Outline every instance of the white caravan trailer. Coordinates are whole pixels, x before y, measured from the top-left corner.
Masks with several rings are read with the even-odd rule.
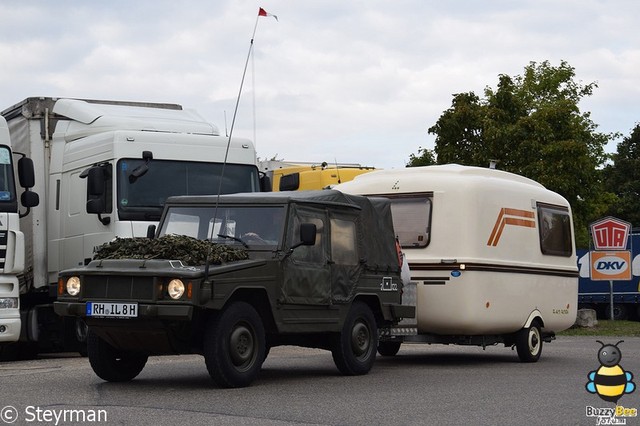
[[[578,275],[570,205],[563,197],[524,177],[498,170],[456,165],[442,165],[370,172],[335,188],[346,193],[382,196],[391,198],[394,227],[411,270],[411,284],[406,288],[403,303],[416,305],[416,319],[404,321],[378,348],[382,355],[396,355],[402,341],[483,345],[503,343],[507,346],[515,346],[522,361],[534,362],[540,357],[543,341],[553,341],[556,332],[569,328],[575,321],[577,310]]]

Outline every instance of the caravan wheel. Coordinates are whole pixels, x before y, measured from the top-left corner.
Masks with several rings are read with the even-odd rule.
[[[541,355],[543,342],[541,334],[541,328],[538,321],[533,321],[530,327],[521,329],[516,335],[516,347],[518,355],[521,362],[537,362]]]

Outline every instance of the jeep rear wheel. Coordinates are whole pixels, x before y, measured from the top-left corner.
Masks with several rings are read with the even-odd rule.
[[[143,369],[149,357],[145,354],[122,351],[118,351],[89,329],[87,336],[87,351],[90,364],[96,375],[106,381],[113,382],[122,382],[129,381],[136,377]]]
[[[244,387],[250,385],[257,376],[265,359],[265,333],[261,318],[252,306],[244,302],[235,302],[219,314],[211,319],[205,336],[204,347],[204,356],[208,372],[218,386],[229,388],[236,387]]]
[[[336,337],[332,347],[332,353],[333,359],[338,369],[345,375],[362,375],[368,373],[372,367],[375,360],[378,337],[377,325],[373,314],[369,306],[361,302],[355,302],[352,306],[348,314],[340,334]]]

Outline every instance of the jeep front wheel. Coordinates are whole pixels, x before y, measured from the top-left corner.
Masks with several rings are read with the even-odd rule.
[[[252,306],[244,302],[235,302],[218,315],[211,318],[206,332],[204,344],[204,355],[207,369],[214,382],[219,386],[228,388],[243,387],[250,385],[257,376],[265,359],[265,333],[261,318]]]
[[[144,354],[123,351],[119,351],[102,339],[89,329],[87,336],[87,352],[90,364],[96,375],[106,381],[113,382],[122,382],[129,381],[136,377],[143,369],[148,359],[148,355]]]
[[[378,336],[377,325],[373,314],[369,306],[361,302],[355,302],[352,306],[348,314],[340,334],[336,337],[332,347],[332,353],[333,359],[338,369],[345,375],[362,375],[368,373],[372,367],[375,360],[378,340]]]

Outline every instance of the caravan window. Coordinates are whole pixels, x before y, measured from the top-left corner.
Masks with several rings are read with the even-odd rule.
[[[537,207],[538,215],[539,235],[542,254],[571,257],[572,251],[572,239],[569,212],[567,208],[539,203]]]
[[[428,245],[430,240],[430,228],[432,208],[432,194],[419,194],[403,197],[390,197],[394,228],[400,243],[402,247],[424,247]]]

